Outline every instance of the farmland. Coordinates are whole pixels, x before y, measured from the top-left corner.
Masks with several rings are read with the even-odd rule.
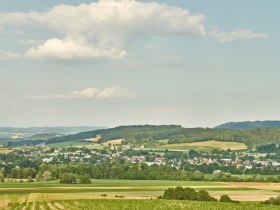
[[[7,154],[12,152],[15,151],[7,148],[6,148],[0,148],[0,154]]]
[[[218,198],[224,194],[228,194],[232,199],[243,201],[264,201],[271,197],[275,197],[279,196],[280,184],[276,183],[239,183],[203,182],[181,181],[173,181],[163,180],[159,181],[155,180],[150,180],[146,181],[140,180],[93,180],[93,184],[77,184],[73,185],[61,184],[55,182],[29,183],[5,183],[0,186],[0,200],[10,202],[21,200],[24,202],[48,201],[65,200],[92,199],[126,199],[124,200],[131,199],[155,199],[163,194],[163,191],[169,187],[181,186],[194,188],[196,190],[207,190],[211,196]],[[107,195],[105,197],[101,195]]]
[[[231,150],[242,150],[247,149],[247,147],[244,143],[236,142],[222,142],[220,141],[213,140],[209,141],[198,142],[186,143],[172,144],[168,144],[161,146],[157,147],[157,149],[179,150],[191,150],[191,149],[200,151],[213,150],[213,149],[224,150],[230,149]]]
[[[86,200],[75,200],[45,201],[43,200],[39,202],[38,201],[34,202],[23,201],[21,202],[14,202],[8,203],[2,202],[2,208],[13,210],[18,209],[31,209],[40,210],[38,209],[52,210],[67,209],[72,210],[81,209],[79,210],[94,209],[119,210],[144,210],[148,209],[159,210],[179,210],[183,209],[190,210],[204,209],[211,210],[225,210],[229,209],[236,210],[255,210],[259,209],[266,210],[273,210],[280,209],[276,206],[269,206],[261,204],[251,203],[232,204],[230,203],[206,202],[184,201],[160,200],[149,199],[143,200],[125,200],[121,199],[110,200],[112,199]]]

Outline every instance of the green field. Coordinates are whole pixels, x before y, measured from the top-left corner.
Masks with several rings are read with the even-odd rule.
[[[32,210],[30,209],[39,210],[43,209],[48,210],[57,210],[61,209],[78,210],[88,210],[92,209],[101,210],[172,210],[229,210],[227,209],[236,210],[274,210],[279,209],[279,206],[273,206],[256,203],[246,203],[234,204],[230,203],[208,202],[183,201],[165,200],[132,200],[116,199],[112,200],[108,199],[97,199],[95,200],[68,200],[54,201],[32,202],[27,201],[10,203],[2,205],[2,209],[6,209],[13,210],[21,209]]]
[[[93,144],[91,142],[81,141],[68,141],[66,142],[56,143],[50,144],[47,146],[54,147],[58,147],[60,148],[73,146],[77,147],[81,147]]]
[[[76,184],[72,185],[66,184],[61,184],[56,181],[57,182],[51,181],[53,182],[45,182],[23,183],[1,183],[0,188],[32,188],[53,187],[123,187],[144,186],[199,186],[223,186],[225,185],[221,183],[211,182],[201,181],[203,182],[195,181],[184,181],[162,180],[111,180],[98,179],[94,180],[91,180],[94,182],[91,184]]]
[[[100,199],[101,194],[107,194],[106,199],[115,199],[115,196],[120,196],[126,199],[136,199],[151,198],[155,199],[159,196],[163,195],[164,190],[170,187],[182,186],[194,188],[196,190],[205,190],[209,192],[212,197],[219,198],[222,194],[227,194],[236,200],[245,201],[263,201],[268,199],[271,197],[276,197],[280,195],[280,183],[235,183],[205,182],[183,181],[157,180],[93,180],[93,184],[60,184],[57,182],[25,183],[4,183],[0,185],[0,198],[10,202],[20,200],[31,202],[42,201],[42,197],[46,201],[52,201],[62,199],[67,200],[90,199]]]

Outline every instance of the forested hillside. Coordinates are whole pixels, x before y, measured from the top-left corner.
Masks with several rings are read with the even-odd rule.
[[[225,123],[216,127],[216,128],[227,129],[244,129],[261,128],[280,128],[280,121],[247,121],[243,122],[231,122]]]
[[[164,139],[169,139],[169,143],[181,143],[199,141],[215,140],[226,141],[231,141],[242,142],[249,146],[256,145],[260,145],[269,143],[273,143],[280,144],[280,128],[268,128],[246,129],[240,129],[236,130],[228,129],[195,128],[184,128],[179,125],[163,125],[159,126],[151,125],[136,125],[134,126],[123,126],[114,128],[97,130],[96,131],[84,132],[78,134],[70,135],[65,136],[48,140],[47,144],[48,143],[60,142],[78,140],[94,137],[99,134],[103,137],[99,140],[102,142],[113,139],[117,139],[122,138],[131,143],[140,143]]]
[[[33,139],[16,142],[9,142],[9,146],[22,145],[35,145],[44,142],[48,144],[72,141],[77,141],[95,137],[100,134],[102,138],[98,141],[103,142],[115,139],[125,139],[127,143],[140,144],[165,139],[169,139],[169,144],[182,143],[188,143],[192,142],[214,140],[225,141],[242,142],[249,146],[261,145],[271,143],[280,144],[280,128],[266,128],[244,129],[223,129],[201,128],[184,128],[179,125],[161,125],[157,126],[153,125],[136,125],[132,126],[120,126],[120,127],[83,132],[76,134],[72,134],[43,141],[42,139]]]

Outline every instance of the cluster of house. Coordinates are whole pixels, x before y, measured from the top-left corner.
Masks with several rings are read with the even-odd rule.
[[[245,166],[244,167],[247,169],[252,169],[253,167],[254,166],[258,168],[262,168],[271,166],[274,167],[278,167],[280,166],[280,162],[272,161],[267,161],[251,160],[253,161],[247,160],[243,161],[240,159],[239,158],[231,159],[224,158],[220,159],[214,159],[208,158],[210,159],[204,158],[195,158],[191,159],[188,159],[187,162],[192,165],[196,165],[207,164],[207,165],[216,163],[217,164],[222,164],[226,166],[233,165],[237,166],[237,168]]]
[[[43,145],[32,151],[27,151],[22,154],[27,157],[38,158],[42,158],[42,162],[46,163],[50,163],[55,161],[59,161],[58,156],[63,158],[64,160],[68,160],[73,163],[78,162],[84,162],[93,157],[97,158],[97,163],[101,162],[101,160],[106,159],[122,158],[133,163],[144,163],[150,166],[154,164],[161,165],[165,165],[168,161],[172,165],[176,167],[181,165],[182,161],[187,162],[192,165],[211,164],[222,164],[227,166],[232,165],[239,167],[244,167],[248,169],[255,167],[263,168],[270,166],[276,167],[280,167],[280,162],[273,161],[247,160],[243,161],[239,158],[232,159],[228,158],[215,159],[207,158],[196,158],[180,160],[168,160],[163,156],[156,157],[151,161],[150,157],[148,161],[146,156],[134,156],[130,157],[126,156],[123,152],[114,152],[109,154],[107,153],[104,154],[98,151],[88,151],[87,153],[81,150],[77,150],[70,152],[66,152],[61,149],[57,149],[53,151],[51,151]]]

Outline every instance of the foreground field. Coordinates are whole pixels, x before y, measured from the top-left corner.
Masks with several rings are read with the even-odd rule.
[[[174,144],[169,144],[157,147],[157,149],[179,150],[192,150],[190,149],[203,151],[208,150],[214,150],[212,149],[225,150],[229,149],[232,150],[243,150],[247,149],[247,147],[244,143],[236,142],[224,142],[213,140],[209,141],[199,142],[186,143]]]
[[[16,202],[2,205],[2,209],[17,210],[23,209],[28,210],[34,209],[35,210],[60,210],[64,209],[71,210],[88,210],[92,209],[103,210],[149,210],[147,209],[156,210],[195,210],[229,210],[227,209],[236,210],[275,210],[280,208],[276,206],[267,205],[256,203],[245,203],[235,204],[229,203],[207,202],[176,201],[170,200],[108,200],[103,199],[101,200],[73,200],[69,201],[35,202]]]
[[[163,195],[164,190],[170,187],[182,186],[194,188],[196,190],[204,190],[209,191],[210,195],[218,199],[221,195],[225,194],[229,195],[232,199],[242,201],[263,201],[268,199],[271,197],[276,197],[280,195],[280,183],[234,183],[204,182],[182,181],[158,180],[93,180],[93,184],[60,184],[56,182],[36,183],[5,183],[0,185],[0,200],[4,200],[7,202],[12,202],[20,200],[27,202],[65,200],[92,199],[105,199],[101,195],[106,194],[106,199],[115,199],[121,197],[125,199],[153,199]]]

